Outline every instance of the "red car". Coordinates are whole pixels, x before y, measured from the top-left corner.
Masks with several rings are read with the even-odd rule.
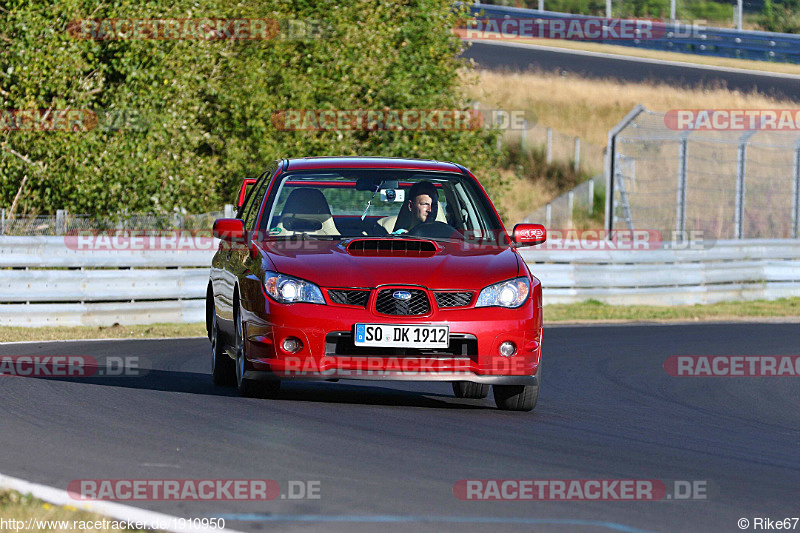
[[[423,160],[357,157],[326,157],[278,160],[258,179],[244,181],[237,218],[216,220],[213,234],[222,241],[213,259],[207,295],[207,329],[211,343],[213,380],[218,385],[235,384],[244,396],[276,396],[282,381],[355,379],[435,381],[452,382],[455,395],[462,398],[487,398],[491,384],[496,405],[502,409],[529,411],[536,406],[541,380],[542,296],[540,281],[531,274],[515,247],[545,242],[545,228],[537,224],[518,224],[510,238],[483,188],[469,170],[454,163]]]

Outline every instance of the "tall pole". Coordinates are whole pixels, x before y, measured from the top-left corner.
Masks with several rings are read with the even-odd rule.
[[[612,7],[611,0],[606,0],[606,18],[611,18],[612,16]]]
[[[670,0],[670,21],[674,23],[677,17],[676,12],[676,0]]]
[[[737,9],[737,29],[741,31],[742,30],[743,14],[743,0],[738,0]]]

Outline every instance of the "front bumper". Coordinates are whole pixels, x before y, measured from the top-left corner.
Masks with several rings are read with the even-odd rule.
[[[246,303],[243,307],[243,325],[246,342],[247,365],[245,377],[249,379],[324,380],[354,379],[361,380],[470,382],[495,385],[538,385],[536,376],[540,361],[542,334],[541,309],[538,298],[532,298],[519,309],[483,308],[433,309],[428,316],[392,316],[380,315],[368,309],[347,306],[303,304],[283,305],[265,299]],[[330,341],[333,335],[351,335],[355,323],[410,324],[448,324],[451,337],[451,350],[404,350],[376,348],[366,354],[363,349],[350,353]],[[296,354],[285,351],[281,345],[288,336],[301,340],[302,347]],[[513,341],[518,349],[512,357],[499,356],[499,345],[506,341]]]

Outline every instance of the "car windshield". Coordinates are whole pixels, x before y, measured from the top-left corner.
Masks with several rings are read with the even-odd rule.
[[[424,172],[392,169],[378,170],[324,170],[287,173],[279,177],[267,200],[259,229],[270,238],[313,238],[336,239],[367,236],[372,237],[415,237],[439,240],[453,240],[495,238],[504,232],[502,225],[488,199],[472,177],[463,174],[444,172]]]

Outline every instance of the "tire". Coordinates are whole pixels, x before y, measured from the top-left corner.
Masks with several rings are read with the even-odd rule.
[[[492,385],[496,405],[498,409],[514,411],[530,411],[534,409],[538,401],[539,392],[541,385],[541,362],[536,372],[537,381],[537,385]]]
[[[220,338],[219,329],[216,318],[216,313],[214,313],[210,329],[212,376],[213,383],[218,386],[230,386],[236,383],[235,365],[234,361],[229,357],[225,350]]]
[[[457,398],[482,399],[488,396],[490,389],[489,385],[463,381],[452,383],[453,392]]]
[[[242,396],[250,398],[273,398],[279,393],[281,383],[280,380],[274,380],[261,382],[247,379],[244,376],[246,369],[245,344],[243,338],[243,330],[241,320],[241,311],[237,308],[235,316],[235,346],[236,354],[235,369],[236,385],[238,390]]]

